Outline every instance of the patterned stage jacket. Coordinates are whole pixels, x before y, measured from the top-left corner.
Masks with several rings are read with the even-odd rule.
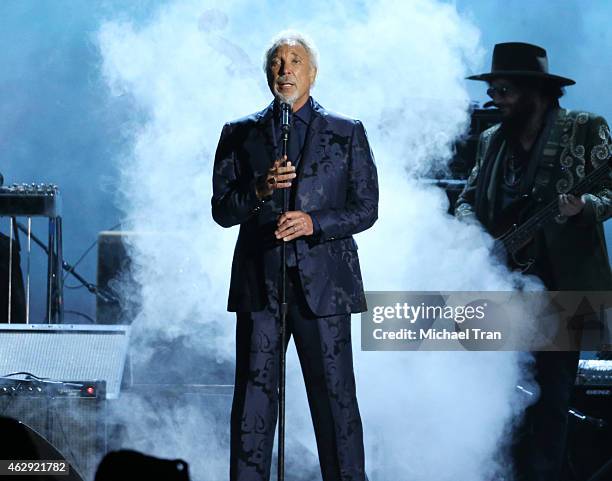
[[[300,278],[307,303],[316,316],[326,316],[366,311],[366,305],[356,245],[352,235],[372,227],[378,216],[378,191],[377,172],[364,128],[360,122],[329,112],[311,99],[313,114],[291,191],[291,210],[300,210],[310,214],[317,229],[314,236],[302,237],[288,243],[287,249],[294,249]],[[215,158],[213,178],[212,214],[215,222],[224,227],[241,224],[233,258],[228,307],[229,312],[248,312],[261,310],[279,293],[281,245],[273,235],[282,204],[282,189],[278,189],[268,201],[258,201],[255,192],[255,182],[261,176],[265,176],[276,158],[280,158],[280,147],[274,132],[274,107],[274,102],[263,111],[226,124],[222,131]]]
[[[521,195],[530,195],[532,203],[532,211],[536,211],[557,198],[559,194],[569,192],[575,185],[595,168],[609,161],[612,155],[609,127],[603,118],[589,113],[557,108],[550,112],[539,139],[533,148],[531,160],[520,186]],[[586,205],[579,215],[570,217],[558,216],[543,229],[534,254],[538,256],[538,249],[545,249],[550,263],[552,285],[546,287],[556,290],[612,290],[612,278],[602,223],[612,215],[612,183],[608,170],[608,176],[585,196]],[[475,216],[485,227],[489,227],[493,219],[493,207],[500,175],[504,140],[498,124],[483,132],[478,143],[476,162],[464,190],[457,201],[455,215],[459,218],[466,219]]]

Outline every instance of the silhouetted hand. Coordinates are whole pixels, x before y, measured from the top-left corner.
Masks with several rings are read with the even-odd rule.
[[[561,214],[567,217],[570,217],[579,214],[585,206],[585,202],[581,197],[579,198],[570,194],[559,194],[559,209]]]

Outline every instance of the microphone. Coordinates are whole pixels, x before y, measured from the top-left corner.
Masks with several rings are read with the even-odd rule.
[[[288,153],[288,144],[290,127],[291,115],[291,105],[286,102],[282,102],[281,105],[281,154],[286,157]]]
[[[281,102],[281,131],[284,133],[289,131],[290,125],[291,105],[286,102]]]

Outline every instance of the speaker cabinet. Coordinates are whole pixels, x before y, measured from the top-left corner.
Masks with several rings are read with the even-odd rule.
[[[97,395],[89,397],[80,397],[74,394],[58,397],[57,393],[47,395],[36,390],[32,393],[0,390],[0,415],[18,420],[33,430],[49,442],[71,465],[85,480],[92,480],[98,463],[106,451],[106,428],[104,390],[102,386],[92,382],[91,386],[96,390]]]

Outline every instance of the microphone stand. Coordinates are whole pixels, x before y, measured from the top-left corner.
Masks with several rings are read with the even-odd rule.
[[[65,261],[62,261],[62,266],[63,270],[70,274],[75,278],[91,293],[105,302],[118,302],[119,298],[115,293],[111,292],[107,289],[102,289],[89,282],[78,273],[73,266]],[[16,226],[18,230],[30,236],[31,239],[49,256],[49,248],[25,226],[19,222],[16,222]]]
[[[286,354],[285,350],[286,340],[286,319],[288,311],[287,297],[286,293],[287,281],[286,261],[287,259],[287,242],[282,240],[281,257],[281,278],[280,301],[280,338],[279,361],[279,372],[278,399],[279,405],[278,412],[279,416],[278,435],[278,456],[277,460],[278,464],[277,481],[284,481],[285,443],[285,407],[286,367]],[[290,125],[291,106],[287,103],[283,102],[281,106],[282,115],[281,120],[281,156],[287,156]],[[283,196],[282,213],[287,212],[289,205],[289,189],[285,188],[283,191]]]

